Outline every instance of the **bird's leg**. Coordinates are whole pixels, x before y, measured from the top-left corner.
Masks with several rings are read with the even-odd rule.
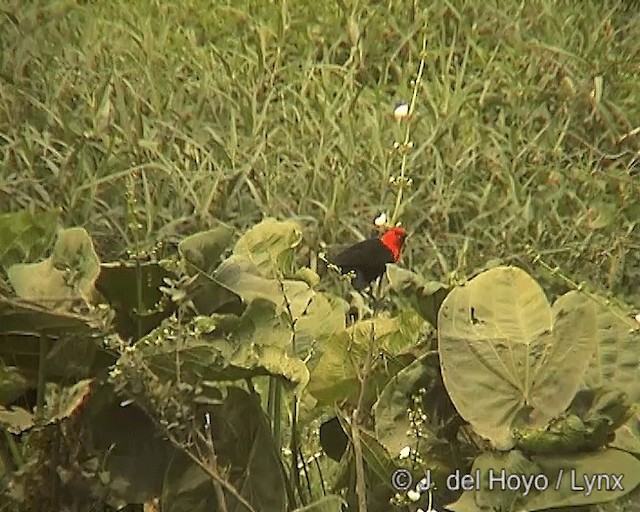
[[[382,283],[384,276],[382,276],[376,280],[376,285],[371,286],[371,306],[374,312],[374,313],[381,309],[383,304],[382,289]],[[374,294],[374,286],[376,287],[376,291]]]

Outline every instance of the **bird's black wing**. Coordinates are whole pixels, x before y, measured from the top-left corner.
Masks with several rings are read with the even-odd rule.
[[[361,275],[364,280],[368,283],[379,277],[384,273],[387,263],[394,263],[392,252],[382,244],[379,239],[375,238],[360,242],[355,244],[328,260],[339,267],[346,273],[353,271]]]

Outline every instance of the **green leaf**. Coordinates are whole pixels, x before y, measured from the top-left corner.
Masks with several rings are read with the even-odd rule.
[[[517,447],[535,453],[551,453],[556,454],[594,450],[603,446],[609,442],[611,434],[623,423],[628,419],[633,412],[632,407],[624,393],[620,391],[610,391],[605,388],[600,388],[593,390],[589,389],[578,392],[568,411],[559,417],[554,419],[542,428],[531,430],[516,430]]]
[[[0,407],[0,426],[14,434],[19,434],[32,428],[35,423],[35,416],[23,408],[19,407],[8,409],[4,407]]]
[[[184,456],[176,456],[168,466],[164,480],[162,494],[162,509],[167,512],[207,512],[210,508],[209,503],[216,503],[216,497],[210,477],[198,466]]]
[[[392,475],[397,466],[386,451],[384,447],[370,434],[366,430],[359,428],[359,439],[362,452],[367,500],[367,510],[376,511],[389,510],[389,501],[397,491],[392,484],[393,480]],[[347,506],[349,510],[357,508],[356,483],[354,452],[352,448],[340,462],[338,478],[335,488],[347,487]],[[340,421],[344,430],[352,437],[351,425],[344,416],[340,416]]]
[[[94,284],[100,272],[99,261],[91,239],[87,232],[82,228],[71,228],[60,231],[51,256],[42,262],[30,264],[14,264],[8,270],[8,276],[11,284],[19,297],[43,304],[54,309],[62,308],[67,309],[71,306],[70,301],[81,299],[85,302],[92,302],[94,297]]]
[[[217,269],[215,275],[215,280],[238,295],[243,301],[248,304],[257,299],[261,299],[270,301],[281,309],[289,308],[294,319],[300,318],[316,293],[304,281],[286,280],[279,282],[275,279],[267,278],[262,276],[258,267],[245,257],[234,255],[224,261]]]
[[[411,426],[409,418],[409,412],[413,407],[413,397],[420,388],[428,388],[433,380],[437,378],[437,368],[429,364],[430,356],[426,355],[414,361],[391,378],[381,393],[372,410],[375,421],[375,430],[376,438],[392,456],[397,456],[404,447],[412,445],[416,442],[416,438],[411,435]],[[433,439],[420,439],[421,443],[425,442],[429,444]]]
[[[348,399],[356,400],[359,393],[359,382],[357,376],[355,364],[365,356],[361,348],[352,345],[348,331],[342,331],[331,338],[324,348],[323,353],[316,366],[312,369],[309,383],[308,390],[318,401],[320,405],[327,405],[331,406],[336,402]]]
[[[17,299],[0,298],[0,356],[6,360],[10,360],[27,378],[33,380],[38,373],[39,366],[42,362],[40,358],[41,343],[49,344],[44,364],[47,378],[61,377],[65,379],[86,378],[96,369],[92,366],[98,361],[105,367],[113,362],[101,349],[104,335],[109,321],[108,311],[96,309],[86,316],[60,311],[55,312],[38,305]]]
[[[30,379],[22,373],[20,369],[13,366],[4,366],[0,366],[0,405],[4,406],[12,402],[21,395],[28,389],[35,384],[34,379]]]
[[[225,398],[221,405],[210,408],[211,424],[215,433],[216,455],[219,468],[226,468],[226,478],[256,510],[267,512],[285,512],[287,504],[282,468],[271,433],[258,397],[250,394],[239,388],[229,387]],[[209,511],[216,500],[212,479],[188,460],[183,457],[178,457],[171,463],[166,476],[163,491],[163,511],[175,512]],[[243,511],[247,509],[232,495],[225,490],[225,499],[228,510]]]
[[[360,385],[358,377],[358,367],[364,363],[374,333],[374,342],[370,349],[380,356],[370,372],[365,393],[365,404],[372,404],[391,377],[415,358],[407,353],[389,357],[385,351],[386,347],[397,348],[393,345],[401,339],[400,345],[410,345],[414,339],[398,333],[399,320],[379,317],[374,320],[365,320],[337,333],[325,342],[322,355],[316,365],[311,370],[311,376],[308,389],[321,405],[332,405],[337,401],[347,401],[356,402],[360,392]]]
[[[186,286],[186,291],[197,312],[202,315],[223,314],[230,314],[241,315],[244,309],[241,298],[231,290],[215,279],[203,274],[198,274],[192,282]]]
[[[634,328],[633,320],[628,319],[626,314],[612,305],[605,307],[597,303],[597,314],[596,318],[597,330],[597,349],[591,360],[585,375],[585,385],[590,388],[605,386],[610,389],[625,392],[632,402],[640,405],[640,372],[638,372],[638,346],[640,342],[640,330]],[[632,416],[616,433],[612,446],[640,454],[640,411]]]
[[[60,210],[51,210],[36,212],[26,209],[16,212],[0,214],[0,265],[3,269],[7,269],[14,264],[40,259],[55,237]]]
[[[530,460],[517,450],[504,453],[485,453],[477,457],[469,474],[473,479],[474,490],[466,490],[457,502],[446,507],[455,512],[473,512],[486,509],[502,512],[517,510],[524,512],[563,507],[588,505],[610,501],[626,495],[640,484],[640,461],[631,455],[622,451],[610,449],[593,453],[558,456],[532,456]],[[622,475],[622,490],[616,488],[612,475]],[[596,482],[596,486],[589,488],[585,478],[591,483]],[[456,480],[450,479],[449,484],[453,484]]]
[[[318,362],[333,337],[345,329],[345,320],[349,305],[341,298],[316,291],[309,305],[302,315],[296,319],[295,327],[297,355],[305,360],[309,369],[313,369]]]
[[[252,302],[241,317],[231,315],[195,318],[185,325],[178,325],[173,321],[167,320],[137,343],[134,350],[124,354],[117,363],[126,365],[131,357],[141,357],[162,377],[173,382],[178,381],[176,361],[180,362],[179,370],[183,380],[203,381],[218,381],[235,380],[267,375],[280,376],[299,393],[309,381],[309,372],[303,361],[291,354],[291,330],[276,313],[273,304],[261,300]]]
[[[514,267],[498,267],[482,273],[464,285],[456,288],[445,299],[439,313],[439,350],[442,374],[445,385],[460,415],[471,424],[478,433],[488,438],[501,450],[513,447],[512,428],[532,427],[540,427],[565,410],[575,395],[596,345],[595,303],[578,292],[571,292],[563,296],[550,308],[541,288],[526,272]]]
[[[175,277],[175,275],[164,268],[161,264],[154,262],[110,262],[101,265],[99,275],[96,282],[96,288],[116,313],[115,319],[116,329],[120,337],[137,339],[146,334],[159,325],[176,307],[172,304],[161,304],[164,296],[160,290],[165,278]]]
[[[497,485],[495,479],[504,473],[507,477],[514,474],[526,479],[534,478],[541,473],[540,467],[528,459],[520,452],[516,450],[502,453],[484,453],[476,458],[469,473],[473,479],[473,490],[466,490],[456,503],[447,505],[447,508],[455,512],[469,512],[484,509],[492,510],[496,512],[505,512],[515,510],[531,510],[523,507],[526,501],[523,490],[505,485]],[[463,482],[465,473],[457,471],[454,478],[450,477],[447,483],[453,488]],[[466,481],[471,482],[468,477]]]
[[[615,438],[611,445],[613,447],[626,451],[640,455],[640,411],[636,411],[634,415],[623,425],[616,431]]]
[[[335,495],[328,495],[304,507],[295,509],[293,512],[342,512],[344,506],[346,506],[346,502],[339,496]]]
[[[417,274],[392,264],[387,266],[387,275],[390,286],[399,296],[401,301],[407,306],[412,308],[434,327],[437,327],[437,319],[440,306],[450,291],[450,288],[441,283],[432,281],[427,281]]]
[[[291,270],[294,254],[294,250],[302,240],[302,233],[298,225],[291,221],[278,221],[272,218],[267,218],[247,231],[238,241],[233,250],[234,255],[246,258],[258,268],[260,274],[269,277],[275,277],[279,273],[288,274]]]
[[[37,422],[41,426],[49,425],[63,421],[79,413],[83,408],[93,388],[94,379],[86,379],[69,386],[63,386],[50,383],[46,385],[44,414]],[[0,406],[0,424],[11,432],[17,434],[27,431],[36,425],[36,417],[23,408],[17,407],[9,409]]]
[[[596,327],[597,349],[590,360],[584,379],[585,385],[591,389],[605,385],[610,388],[625,391],[633,402],[640,403],[640,372],[638,372],[638,345],[640,341],[640,330],[631,330],[634,326],[633,321],[626,318],[624,313],[611,306],[605,307],[596,303]]]
[[[233,235],[233,229],[227,226],[222,225],[213,229],[188,236],[179,243],[178,248],[181,257],[196,269],[208,275],[217,267],[220,262],[220,257],[229,246]]]
[[[86,316],[68,312],[55,312],[33,303],[19,299],[8,298],[0,296],[0,334],[4,335],[19,334],[37,336],[43,335],[48,337],[57,338],[64,334],[80,336],[88,336],[101,330],[106,329],[107,319],[101,315]],[[2,345],[4,339],[0,345],[0,354]]]
[[[527,510],[542,510],[550,508],[577,506],[608,502],[624,496],[634,490],[640,483],[640,461],[632,455],[616,449],[609,449],[596,452],[579,454],[571,456],[533,456],[532,460],[539,466],[544,474],[549,475],[549,481],[553,483],[549,489],[532,498],[528,504]],[[612,475],[622,476],[622,490],[615,488]],[[585,478],[593,482],[594,477],[596,485],[589,491]],[[554,488],[560,475],[561,470],[563,471],[558,492]]]
[[[121,501],[125,503],[141,503],[160,495],[165,471],[175,451],[167,440],[158,435],[158,427],[148,415],[134,403],[123,407],[120,403],[121,399],[110,384],[98,384],[89,399],[82,420],[87,433],[87,450],[101,459],[100,469],[108,474],[107,485],[110,491],[110,503]]]
[[[362,448],[363,459],[366,463],[366,467],[375,475],[376,484],[384,486],[389,490],[395,493],[396,491],[392,484],[393,480],[392,475],[397,466],[387,451],[374,436],[363,430],[359,431]]]

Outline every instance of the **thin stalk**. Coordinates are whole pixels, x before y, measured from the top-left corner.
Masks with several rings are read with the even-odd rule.
[[[406,175],[408,156],[408,148],[410,144],[410,124],[407,122],[404,139],[401,146],[402,156],[400,177],[398,185],[398,192],[393,213],[390,221],[391,225],[395,225],[401,208],[404,190],[406,183]],[[409,119],[414,111],[418,93],[419,85],[422,78],[425,66],[425,57],[427,42],[426,36],[424,36],[421,54],[421,58],[417,75],[414,86],[408,113]]]

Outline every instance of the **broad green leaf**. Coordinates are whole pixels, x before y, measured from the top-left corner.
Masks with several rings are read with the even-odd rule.
[[[83,426],[87,435],[87,449],[100,458],[100,470],[105,471],[107,476],[105,484],[110,491],[109,503],[141,503],[160,495],[164,473],[175,451],[168,441],[158,434],[158,427],[145,411],[133,403],[125,406],[121,405],[122,397],[118,395],[111,385],[98,383],[93,391],[82,416]]]
[[[202,315],[223,314],[232,314],[241,315],[244,308],[241,298],[231,290],[215,279],[203,274],[198,274],[190,284],[186,286],[186,293],[193,304],[197,312]]]
[[[270,430],[258,398],[239,388],[230,387],[222,404],[208,409],[214,427],[216,456],[219,468],[226,468],[226,478],[247,502],[257,510],[267,512],[285,512],[287,503],[286,495],[280,462]],[[176,512],[209,511],[216,502],[216,497],[212,479],[185,457],[177,457],[172,462],[167,472],[164,484],[162,506],[168,512]],[[225,491],[225,500],[229,510],[243,511],[247,509],[232,495]]]
[[[402,302],[411,307],[427,321],[433,326],[437,328],[437,319],[439,308],[451,289],[441,283],[432,281],[427,281],[417,274],[392,264],[387,266],[387,275],[390,286],[399,296]]]
[[[409,414],[413,406],[413,397],[421,387],[427,389],[437,376],[438,368],[428,364],[432,358],[427,355],[414,361],[391,378],[383,390],[372,410],[375,421],[375,430],[376,438],[392,456],[397,457],[401,450],[416,443],[416,438],[411,435],[411,426]],[[420,443],[431,443],[434,439],[420,439]]]
[[[640,461],[631,454],[615,449],[607,449],[596,452],[579,454],[571,456],[533,456],[532,460],[539,466],[544,474],[549,475],[549,481],[553,483],[548,490],[532,498],[526,509],[531,510],[542,510],[550,508],[577,506],[608,502],[624,496],[634,490],[640,483]],[[613,475],[621,477],[622,490],[616,487]],[[560,484],[557,492],[554,487],[559,480]],[[594,487],[589,489],[589,480]]]
[[[13,366],[4,366],[0,366],[0,405],[4,406],[12,402],[21,395],[28,389],[35,384],[35,380],[33,378],[29,379],[20,369]],[[0,349],[0,354],[3,352]]]
[[[359,393],[359,382],[357,376],[357,362],[363,359],[364,353],[360,347],[352,346],[348,331],[342,331],[331,338],[324,348],[323,353],[316,366],[312,369],[308,389],[311,394],[322,404],[331,406],[336,402],[350,398],[355,401]]]
[[[36,336],[42,335],[57,338],[64,334],[87,335],[106,328],[108,319],[103,315],[84,316],[76,313],[51,311],[42,306],[28,301],[0,296],[0,334],[7,335],[15,333],[26,334]],[[0,340],[0,353],[2,344]]]
[[[617,450],[610,449],[601,451],[559,456],[533,456],[529,459],[516,449],[505,453],[485,453],[477,457],[469,474],[472,478],[474,490],[466,490],[457,502],[446,506],[454,512],[473,512],[484,509],[490,509],[499,512],[509,512],[515,510],[525,512],[564,507],[602,503],[622,497],[631,492],[640,482],[640,462],[630,454]],[[464,472],[460,473],[457,481],[453,476],[448,485],[459,483]],[[618,489],[613,475],[621,479],[622,490]]]
[[[469,473],[473,478],[473,483],[475,490],[471,491],[466,490],[463,495],[471,494],[476,509],[488,509],[497,512],[505,512],[515,510],[528,510],[523,508],[523,489],[515,488],[515,484],[511,486],[496,484],[496,477],[518,475],[528,481],[541,473],[541,468],[517,450],[507,452],[485,453],[476,458]],[[451,476],[447,483],[453,487],[462,483],[465,473],[461,470],[452,480]],[[461,512],[459,508],[454,504],[446,507],[455,512]]]
[[[367,499],[367,510],[377,511],[382,510],[389,510],[389,501],[397,491],[393,486],[393,473],[397,466],[382,445],[366,430],[359,428],[358,433],[363,462]],[[338,482],[334,488],[347,487],[347,505],[349,510],[357,508],[357,502],[354,452],[353,447],[341,461],[338,476]],[[339,418],[344,430],[353,438],[351,422],[342,414]]]
[[[168,301],[162,302],[164,297],[159,288],[165,284],[164,279],[174,277],[174,274],[165,269],[161,264],[154,262],[110,262],[101,265],[99,275],[96,282],[96,288],[116,313],[115,319],[116,329],[120,337],[137,339],[154,329],[175,309],[175,305]]]
[[[220,262],[220,257],[230,244],[233,234],[233,229],[227,226],[222,225],[213,229],[191,235],[181,241],[178,246],[179,253],[184,260],[203,273],[209,274],[217,267]]]
[[[0,426],[13,434],[19,434],[32,428],[35,423],[35,419],[34,415],[23,408],[19,407],[15,407],[10,409],[0,406]]]
[[[312,368],[308,389],[313,396],[318,400],[320,405],[332,405],[336,402],[349,401],[355,404],[360,393],[360,382],[357,375],[366,359],[371,337],[371,321],[365,321],[361,327],[350,328],[340,332],[328,340],[324,347],[322,355],[316,366]],[[371,347],[377,357],[375,367],[370,370],[366,389],[364,402],[371,405],[377,398],[379,394],[390,378],[412,361],[414,357],[408,354],[400,354],[394,357],[388,357],[381,348],[374,343]],[[383,331],[382,327],[378,326],[374,328],[374,333]],[[387,319],[379,318],[383,327],[387,324]]]
[[[445,299],[439,313],[439,350],[442,374],[445,385],[460,415],[471,424],[478,433],[488,438],[501,450],[513,446],[512,429],[526,426],[532,428],[541,427],[568,407],[577,391],[596,345],[595,303],[578,292],[572,292],[560,297],[551,309],[540,286],[523,270],[513,267],[498,267],[482,273],[464,285],[456,288]]]
[[[8,270],[8,276],[11,284],[19,297],[43,304],[54,309],[62,308],[67,309],[71,306],[70,302],[76,299],[81,299],[86,302],[92,302],[94,298],[94,284],[100,272],[99,261],[91,239],[87,232],[82,228],[71,228],[60,231],[52,253],[50,257],[38,263],[28,264],[14,264]]]
[[[313,288],[319,284],[320,280],[320,276],[315,272],[309,268],[304,267],[297,270],[292,277],[297,280],[303,281],[309,285],[309,287]]]
[[[302,240],[302,233],[299,226],[295,222],[289,221],[281,221],[271,218],[267,218],[250,229],[238,240],[233,250],[234,255],[246,258],[258,268],[260,274],[269,277],[273,277],[280,273],[286,274],[290,272],[294,254],[294,250]]]
[[[633,415],[634,411],[625,394],[620,391],[611,391],[605,388],[580,390],[566,413],[552,420],[546,425],[537,429],[529,430],[516,430],[515,435],[517,442],[517,447],[526,451],[539,454],[546,453],[558,454],[594,450],[608,444],[612,433]]]
[[[304,507],[295,509],[293,512],[343,512],[343,506],[346,506],[346,502],[338,495],[328,495]]]
[[[638,372],[638,347],[640,343],[640,330],[634,328],[634,321],[628,318],[626,314],[611,305],[606,307],[597,303],[597,346],[585,375],[585,385],[590,388],[605,386],[610,389],[624,391],[631,401],[640,405],[640,372]],[[616,436],[612,446],[640,454],[640,413],[636,413],[616,432]]]
[[[110,318],[106,310],[96,309],[86,316],[60,311],[54,312],[36,304],[17,299],[7,299],[0,296],[0,357],[11,361],[28,379],[34,379],[42,362],[40,358],[41,344],[45,344],[46,352],[45,367],[47,378],[52,379],[62,377],[68,379],[89,377],[97,362],[104,368],[113,362],[102,349],[103,338]]]
[[[42,414],[38,419],[32,414],[23,408],[19,407],[8,409],[0,406],[0,424],[13,433],[18,434],[27,431],[36,425],[44,426],[63,421],[79,413],[84,407],[92,391],[94,380],[89,378],[70,386],[63,386],[50,383],[46,384],[45,405]]]
[[[393,485],[392,475],[397,466],[387,451],[374,436],[370,434],[366,431],[362,429],[359,431],[363,457],[367,467],[375,476],[375,482],[377,486],[386,486],[389,491],[397,492]]]
[[[13,264],[36,260],[42,257],[45,250],[49,247],[55,236],[60,210],[52,210],[37,212],[26,209],[16,212],[0,214],[0,265],[1,269],[7,269]]]
[[[299,318],[307,308],[315,293],[304,281],[284,280],[280,282],[275,279],[265,277],[260,273],[259,268],[244,256],[233,255],[222,263],[215,272],[215,280],[238,295],[243,301],[248,304],[257,299],[264,299],[272,302],[281,309],[289,308],[294,319]]]
[[[211,478],[198,466],[184,456],[177,456],[170,462],[165,475],[162,493],[162,510],[168,512],[206,512],[211,508],[208,503],[216,503],[216,497]]]
[[[306,361],[310,370],[314,368],[333,337],[345,329],[345,320],[348,309],[347,303],[338,297],[316,291],[309,305],[302,316],[298,317],[295,324],[296,346],[297,354]]]
[[[227,460],[237,469],[238,481],[234,482],[235,486],[257,511],[278,512],[286,510],[286,495],[280,460],[280,454],[276,452],[276,447],[258,397],[238,388],[229,388],[227,397],[218,414],[220,426],[218,437],[222,440],[220,447],[220,456],[223,463]],[[237,502],[228,496],[231,509],[239,510]]]
[[[584,380],[587,387],[592,388],[604,386],[626,392],[633,402],[640,403],[640,372],[638,372],[638,347],[640,343],[640,330],[633,330],[634,321],[626,318],[624,314],[613,307],[605,307],[599,304],[595,304],[597,314],[596,319],[596,331],[597,343],[595,352],[589,363]]]
[[[640,412],[636,411],[634,415],[623,425],[616,431],[615,439],[611,444],[611,446],[619,449],[640,455]]]
[[[163,379],[174,382],[179,379],[175,372],[180,371],[183,380],[190,381],[194,384],[203,381],[228,381],[267,375],[281,376],[299,393],[309,381],[309,372],[303,361],[291,354],[291,329],[275,312],[273,304],[261,300],[252,302],[240,318],[233,315],[194,318],[188,324],[178,325],[174,321],[166,320],[156,329],[139,341],[131,351],[122,355],[117,365],[127,365],[132,358],[142,358]],[[179,371],[175,362],[179,360]]]
[[[376,340],[374,346],[376,350],[383,351],[387,354],[394,356],[408,351],[417,345],[426,333],[427,325],[421,317],[409,310],[401,312],[395,317],[376,317],[375,319],[358,321],[349,331],[353,337],[353,342],[360,346],[368,346],[372,339]]]

